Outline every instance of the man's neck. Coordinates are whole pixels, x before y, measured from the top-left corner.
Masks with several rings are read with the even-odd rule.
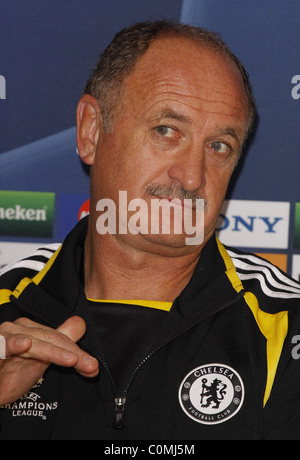
[[[200,256],[200,249],[188,254],[173,257],[142,251],[121,243],[110,235],[96,236],[88,232],[85,245],[85,292],[87,297],[93,299],[106,299],[123,300],[134,299],[173,302],[188,283],[192,276]]]

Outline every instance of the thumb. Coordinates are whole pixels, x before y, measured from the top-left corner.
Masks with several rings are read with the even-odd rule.
[[[81,317],[77,316],[73,316],[65,321],[57,330],[59,332],[65,335],[69,338],[75,343],[82,338],[86,331],[86,326],[85,322]]]

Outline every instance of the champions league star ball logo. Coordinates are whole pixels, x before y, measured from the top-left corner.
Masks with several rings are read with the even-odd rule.
[[[210,425],[222,423],[226,421],[237,414],[243,404],[244,398],[244,385],[238,373],[230,367],[222,364],[209,364],[197,368],[191,371],[185,378],[180,386],[179,395],[179,400],[182,408],[187,415],[196,422]]]

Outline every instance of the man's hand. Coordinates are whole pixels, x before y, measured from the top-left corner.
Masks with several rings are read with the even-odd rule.
[[[0,325],[0,335],[5,338],[6,354],[6,360],[0,359],[0,405],[8,404],[15,401],[32,388],[43,375],[50,364],[54,364],[64,367],[73,367],[82,375],[86,377],[94,377],[98,375],[99,370],[98,365],[98,361],[79,348],[76,343],[84,334],[86,330],[85,322],[82,318],[75,316],[70,318],[66,321],[56,330],[41,325],[26,318],[20,318],[13,323],[5,322]]]

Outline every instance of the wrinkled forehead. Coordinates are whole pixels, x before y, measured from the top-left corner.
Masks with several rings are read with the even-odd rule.
[[[188,39],[176,38],[159,39],[153,42],[145,54],[141,57],[132,73],[124,82],[124,93],[128,99],[127,103],[150,108],[157,103],[167,100],[184,104],[196,110],[207,110],[213,113],[215,111],[230,115],[234,114],[243,118],[248,111],[248,100],[241,75],[235,63],[228,57],[211,49],[203,47]]]

